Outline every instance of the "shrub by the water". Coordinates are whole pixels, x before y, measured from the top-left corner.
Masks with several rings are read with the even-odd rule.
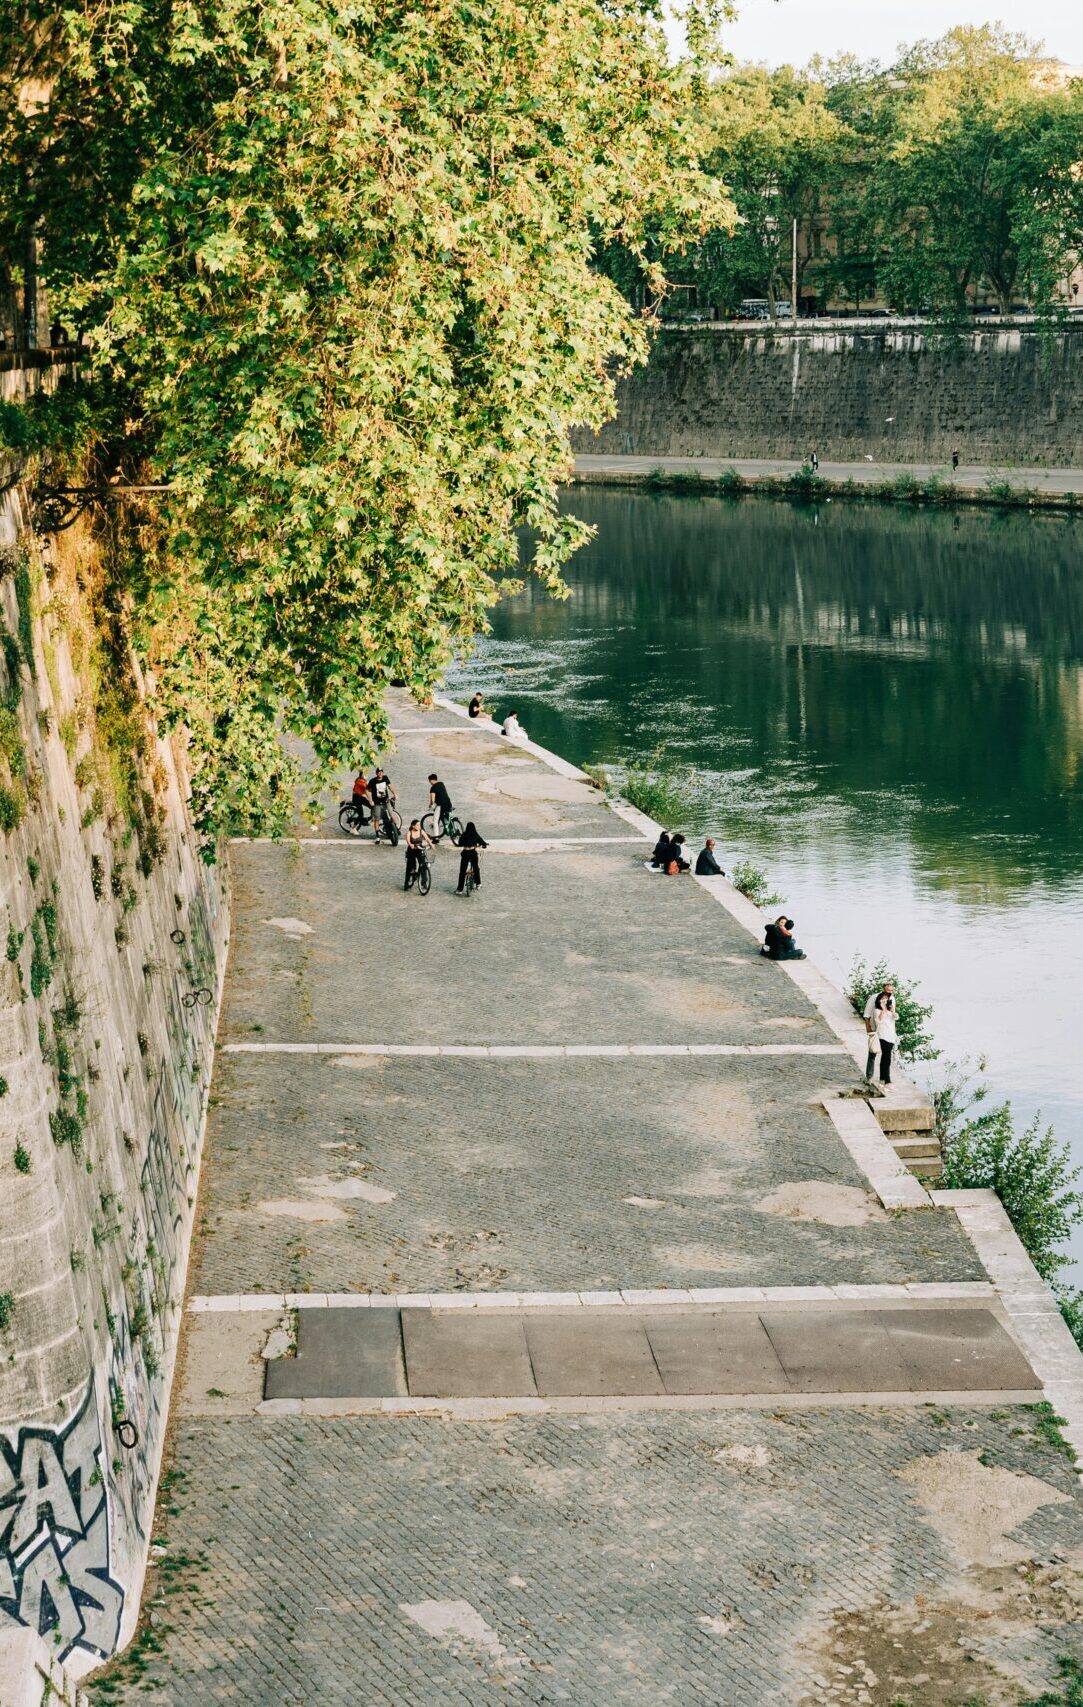
[[[769,880],[765,871],[749,860],[735,862],[730,871],[730,879],[736,889],[753,903],[758,908],[763,909],[781,904],[782,896],[771,889]]]
[[[623,768],[619,790],[626,800],[665,827],[675,830],[689,811],[694,787],[694,774],[689,767],[667,767],[663,748],[658,748],[649,760],[632,762]]]
[[[860,957],[854,959],[846,994],[857,1014],[863,1014],[869,996],[879,991],[884,983],[891,982],[895,987],[896,1011],[899,1055],[906,1060],[930,1060],[939,1058],[940,1052],[935,1045],[928,1027],[933,1007],[917,1000],[916,992],[919,986],[916,982],[904,980],[890,970],[886,961],[881,960],[871,967]]]

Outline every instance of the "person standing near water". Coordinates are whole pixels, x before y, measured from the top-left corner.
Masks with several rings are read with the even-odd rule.
[[[882,1085],[891,1083],[891,1062],[897,1039],[895,988],[893,983],[886,981],[880,990],[869,997],[864,1010],[864,1016],[868,1038],[868,1049],[865,1078],[871,1082],[874,1078],[877,1056],[879,1054],[879,1078]]]

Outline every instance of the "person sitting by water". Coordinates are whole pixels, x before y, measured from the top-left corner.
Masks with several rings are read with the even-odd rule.
[[[684,847],[685,839],[683,835],[678,833],[671,840],[665,870],[668,875],[676,875],[690,871],[690,861],[684,857]]]
[[[725,876],[724,872],[719,863],[714,852],[715,844],[714,838],[707,837],[703,848],[698,855],[695,867],[695,875],[702,876]]]
[[[776,960],[806,958],[804,951],[798,948],[793,934],[794,921],[781,914],[776,920],[767,924],[765,928],[765,942],[760,951],[761,955]]]
[[[484,714],[483,699],[483,695],[479,692],[474,694],[469,703],[468,710],[468,714],[473,720]]]
[[[671,838],[669,831],[663,830],[656,844],[651,856],[650,864],[652,868],[665,871],[670,855]]]
[[[514,739],[526,739],[526,732],[519,723],[517,711],[512,711],[504,720],[501,733],[506,737]]]

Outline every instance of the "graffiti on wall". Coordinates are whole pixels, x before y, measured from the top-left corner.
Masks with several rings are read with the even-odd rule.
[[[78,1646],[99,1657],[111,1654],[117,1646],[124,1598],[122,1587],[110,1576],[110,1517],[105,1482],[106,1472],[94,1383],[90,1382],[81,1409],[63,1431],[30,1427],[20,1429],[10,1443],[0,1435],[0,1614],[29,1627],[48,1640],[61,1660]]]

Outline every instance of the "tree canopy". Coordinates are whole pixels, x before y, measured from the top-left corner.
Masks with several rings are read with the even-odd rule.
[[[433,688],[453,648],[478,631],[528,532],[527,566],[559,595],[561,566],[586,531],[555,505],[570,424],[597,424],[612,407],[615,375],[646,355],[647,327],[592,259],[606,243],[662,257],[732,219],[722,180],[697,165],[696,66],[669,61],[660,11],[650,0],[281,0],[271,9],[243,0],[89,0],[67,12],[0,0],[6,35],[19,24],[25,51],[0,92],[0,242],[40,233],[55,313],[90,333],[100,410],[95,455],[126,472],[151,472],[171,488],[128,561],[135,639],[150,666],[160,715],[190,732],[196,806],[204,829],[277,830],[290,814],[295,777],[281,735],[301,737],[314,752],[317,789],[342,763],[370,757],[384,736],[383,689],[396,678],[422,695]],[[709,10],[695,14],[689,40],[702,44],[714,23]]]

